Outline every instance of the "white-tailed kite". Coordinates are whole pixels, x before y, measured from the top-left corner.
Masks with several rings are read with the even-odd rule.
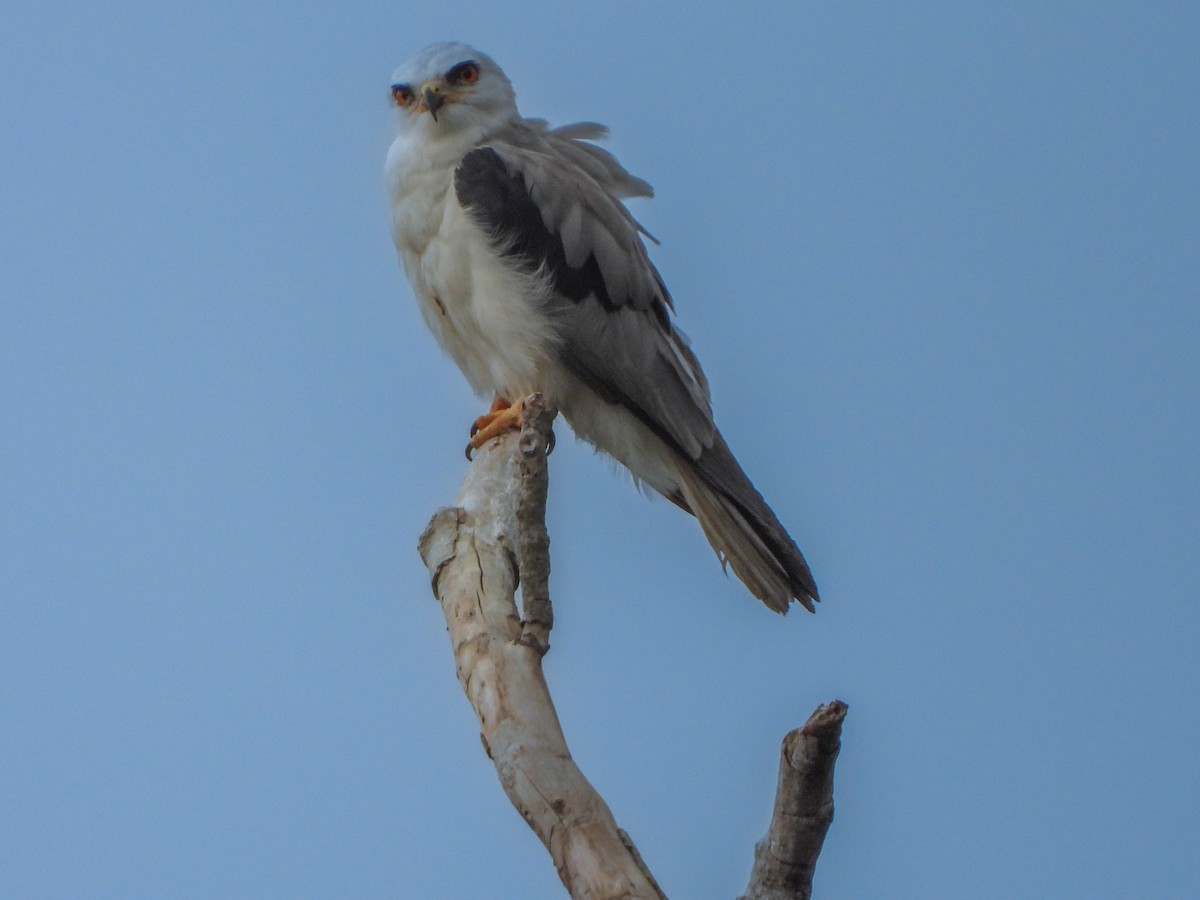
[[[611,154],[590,142],[605,137],[605,127],[588,122],[551,129],[545,121],[520,117],[511,83],[493,59],[464,44],[448,43],[428,47],[394,73],[391,89],[399,130],[385,162],[394,241],[428,326],[479,394],[496,398],[490,413],[478,420],[471,446],[478,447],[519,420],[519,400],[535,391],[560,410],[578,436],[619,460],[641,481],[697,517],[713,549],[770,609],[785,613],[793,597],[811,611],[818,592],[801,552],[738,464],[713,421],[707,381],[684,335],[672,324],[673,302],[642,241],[643,232],[621,198],[653,195],[649,184],[627,172]]]

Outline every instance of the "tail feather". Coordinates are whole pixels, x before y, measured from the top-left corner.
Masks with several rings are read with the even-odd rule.
[[[819,597],[811,572],[800,550],[738,464],[718,433],[714,446],[705,450],[698,461],[678,460],[677,471],[682,497],[699,521],[710,544],[752,593],[774,611],[785,614],[793,597],[811,612]]]

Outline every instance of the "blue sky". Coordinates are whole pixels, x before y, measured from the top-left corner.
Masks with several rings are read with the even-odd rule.
[[[559,897],[562,890],[543,850],[509,806],[484,755],[414,543],[431,513],[454,498],[467,425],[482,407],[424,329],[390,246],[380,167],[390,137],[389,74],[421,45],[448,38],[472,41],[506,67],[526,115],[609,123],[614,152],[659,193],[634,211],[663,244],[653,252],[712,383],[717,416],[734,451],[807,553],[825,598],[816,615],[773,616],[721,571],[695,525],[668,503],[648,501],[561,430],[549,501],[557,623],[546,669],[573,752],[672,897],[733,897],[742,888],[770,810],[779,740],[823,701],[850,703],[837,779],[838,812],[816,875],[821,897],[1182,897],[1200,894],[1197,678],[1200,506],[1200,14],[1193,4],[828,5],[514,4],[35,4],[19,0],[0,13],[0,372],[0,896]]]

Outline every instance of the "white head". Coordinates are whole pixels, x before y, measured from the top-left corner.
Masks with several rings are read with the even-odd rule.
[[[442,43],[426,47],[393,74],[391,93],[398,115],[399,126],[402,131],[419,131],[431,137],[446,138],[465,132],[484,133],[517,117],[515,93],[506,75],[490,57],[463,43]]]

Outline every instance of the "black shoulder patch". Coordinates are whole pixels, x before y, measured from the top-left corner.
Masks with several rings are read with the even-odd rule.
[[[483,147],[468,152],[455,170],[454,185],[459,203],[473,214],[482,227],[492,235],[498,249],[508,258],[519,260],[529,273],[545,266],[560,294],[576,302],[594,294],[607,309],[615,307],[594,255],[590,255],[581,267],[567,265],[561,239],[546,228],[540,212],[519,175],[511,172],[494,149]]]

